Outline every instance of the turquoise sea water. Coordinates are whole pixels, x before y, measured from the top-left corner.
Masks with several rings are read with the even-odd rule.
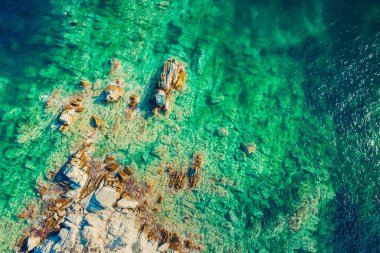
[[[165,195],[166,207],[159,212],[158,218],[182,232],[192,231],[207,252],[379,252],[380,231],[379,192],[380,58],[380,4],[375,1],[225,1],[121,1],[30,1],[18,2],[3,0],[0,4],[0,146],[2,158],[0,165],[0,248],[2,252],[12,248],[25,222],[17,220],[17,214],[31,201],[35,201],[34,186],[48,171],[59,168],[83,138],[75,130],[69,137],[50,127],[60,109],[45,112],[44,105],[51,92],[63,86],[62,99],[69,93],[80,89],[78,83],[83,76],[94,82],[98,79],[104,80],[109,71],[109,59],[116,57],[122,61],[128,91],[133,91],[147,101],[164,61],[173,56],[188,63],[188,78],[185,90],[177,96],[169,116],[131,121],[122,117],[123,106],[87,108],[88,113],[97,112],[105,120],[109,134],[99,141],[96,153],[100,156],[113,152],[123,163],[136,165],[139,180],[155,180],[158,190]],[[201,152],[205,158],[200,188],[172,193],[167,187],[165,175],[156,175],[157,168],[168,162],[186,164],[195,152]],[[240,143],[256,143],[257,153],[243,158]],[[144,102],[139,110],[143,113],[149,110]],[[77,122],[78,129],[86,117]],[[219,134],[227,129],[228,135]]]

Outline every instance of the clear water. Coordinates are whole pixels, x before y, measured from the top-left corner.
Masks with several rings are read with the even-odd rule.
[[[136,165],[139,180],[155,180],[157,193],[164,193],[166,204],[157,217],[163,222],[182,232],[191,231],[205,247],[205,252],[375,252],[379,250],[379,191],[380,54],[380,3],[373,1],[268,1],[137,1],[13,1],[1,0],[0,5],[0,149],[3,156],[0,165],[0,248],[2,253],[12,248],[25,223],[17,219],[17,214],[31,201],[37,201],[32,187],[49,171],[60,167],[81,141],[87,119],[85,115],[76,122],[78,131],[66,137],[50,126],[59,111],[46,112],[43,107],[47,97],[59,86],[63,86],[62,99],[71,92],[79,90],[78,82],[83,75],[93,81],[106,78],[109,71],[109,60],[115,56],[122,61],[126,74],[127,92],[137,92],[146,102],[163,63],[168,58],[174,56],[188,63],[188,78],[186,88],[176,99],[171,114],[165,117],[130,120],[122,117],[125,104],[110,106],[97,105],[86,109],[88,116],[98,113],[108,125],[104,136],[98,140],[97,151],[98,156],[114,153],[121,162]],[[201,187],[174,193],[167,188],[167,175],[157,175],[157,168],[168,162],[188,163],[194,152],[202,152],[205,158]],[[242,161],[238,159],[241,143],[256,143],[257,152]],[[217,134],[219,128],[228,129],[228,136],[222,137]],[[147,111],[147,104],[142,104],[140,111]]]

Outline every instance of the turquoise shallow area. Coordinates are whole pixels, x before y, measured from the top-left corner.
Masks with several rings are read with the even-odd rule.
[[[48,171],[60,167],[78,144],[78,135],[66,136],[51,128],[51,123],[57,115],[43,110],[46,100],[56,88],[63,87],[62,97],[79,89],[78,83],[82,76],[91,80],[104,79],[109,71],[109,60],[114,57],[122,61],[128,90],[136,93],[146,101],[164,61],[173,56],[188,63],[188,78],[185,90],[176,97],[172,112],[167,117],[149,118],[141,123],[130,123],[104,109],[104,120],[110,126],[129,126],[128,131],[121,132],[120,139],[108,135],[98,145],[97,154],[115,153],[120,161],[136,165],[139,180],[153,179],[158,182],[158,189],[166,194],[166,207],[157,215],[164,223],[177,224],[173,229],[193,232],[207,252],[377,252],[380,238],[379,186],[380,58],[380,5],[375,1],[251,1],[247,0],[233,1],[143,1],[64,1],[0,1],[0,150],[3,156],[0,165],[0,252],[11,249],[25,223],[16,217],[28,202],[36,200],[33,187]],[[205,158],[201,187],[172,194],[155,172],[162,162],[186,163],[195,152],[202,152]],[[258,148],[255,154],[242,158],[241,143],[255,143]],[[144,103],[139,109],[142,113],[149,110]],[[148,130],[136,134],[138,126]],[[229,135],[219,134],[227,130]]]

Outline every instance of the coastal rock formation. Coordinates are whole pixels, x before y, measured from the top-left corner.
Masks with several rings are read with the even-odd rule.
[[[31,225],[25,230],[15,250],[21,252],[30,251],[43,253],[70,252],[167,252],[196,253],[201,250],[201,246],[192,243],[193,234],[186,232],[178,233],[169,221],[161,220],[157,213],[163,208],[164,194],[161,189],[156,189],[157,185],[154,180],[140,182],[134,177],[136,166],[129,166],[118,162],[115,155],[109,155],[104,158],[93,157],[94,153],[99,154],[94,148],[95,139],[101,138],[109,129],[98,115],[103,115],[105,120],[109,119],[109,111],[117,112],[126,111],[135,112],[139,102],[139,97],[131,92],[128,101],[120,101],[124,94],[124,88],[122,68],[120,60],[112,59],[111,64],[111,69],[108,80],[114,80],[103,89],[104,96],[100,97],[107,103],[115,103],[119,101],[119,106],[109,107],[107,112],[90,110],[89,114],[79,118],[77,124],[85,139],[81,139],[82,147],[72,154],[65,164],[57,171],[51,171],[48,178],[52,181],[50,185],[41,181],[37,188],[41,198],[41,209],[29,207],[19,215],[21,219],[26,219]],[[166,62],[160,80],[157,85],[156,100],[158,109],[169,110],[169,99],[173,90],[181,90],[186,79],[185,64],[173,58]],[[80,84],[86,91],[72,98],[65,106],[58,117],[62,125],[60,129],[63,131],[75,121],[76,114],[84,110],[83,101],[86,95],[86,105],[91,102],[90,98],[95,98],[94,90],[91,83],[86,79],[82,78]],[[178,190],[185,187],[192,188],[199,184],[202,159],[201,154],[196,154],[190,169],[186,166],[176,170],[171,170],[170,177],[170,187]],[[152,152],[160,158],[166,145],[160,145]],[[102,92],[96,81],[97,91]],[[117,121],[111,132],[116,131]],[[96,104],[96,107],[104,107],[104,104]],[[74,135],[76,129],[72,129]]]
[[[155,101],[157,105],[153,112],[156,113],[160,110],[163,109],[168,112],[170,104],[169,100],[173,90],[181,90],[183,87],[186,80],[187,74],[185,69],[187,64],[178,60],[174,58],[170,58],[164,65],[159,81],[157,83],[157,88],[155,94]]]
[[[152,213],[159,211],[156,206],[150,206],[149,201],[153,188],[153,182],[147,182],[142,186],[138,186],[133,177],[133,171],[129,166],[121,167],[116,161],[116,156],[110,155],[103,161],[91,158],[88,153],[88,144],[75,153],[56,175],[54,179],[56,185],[46,190],[43,214],[38,222],[30,229],[29,236],[21,239],[25,241],[18,244],[25,246],[19,250],[25,249],[40,253],[56,252],[164,252],[169,249],[181,252],[199,252],[200,246],[193,244],[190,238],[184,239],[176,233],[169,231],[153,220]],[[111,164],[117,164],[117,168],[111,170],[106,168]],[[161,204],[163,200],[162,195],[154,204]],[[199,167],[199,157],[193,163],[195,167]],[[186,179],[186,173],[184,173],[183,179]],[[182,180],[186,185],[187,180]]]

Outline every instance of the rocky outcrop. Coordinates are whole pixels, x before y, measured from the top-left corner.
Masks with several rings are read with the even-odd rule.
[[[162,204],[163,196],[152,202],[153,206],[149,204],[149,198],[153,190],[153,182],[147,182],[142,186],[138,185],[133,177],[133,170],[128,166],[123,167],[116,163],[116,156],[110,155],[103,160],[93,159],[88,155],[88,149],[86,145],[74,154],[56,175],[54,179],[57,185],[46,190],[44,198],[46,202],[41,221],[30,230],[30,234],[24,242],[25,248],[39,253],[80,252],[162,252],[173,250],[180,252],[198,252],[200,247],[192,244],[190,238],[184,239],[176,233],[166,229],[154,220],[151,214],[158,211],[157,205]],[[109,164],[117,164],[116,170],[106,169]],[[193,162],[200,166],[199,159]]]
[[[185,69],[187,64],[178,60],[174,58],[170,58],[164,65],[160,78],[157,84],[155,95],[156,108],[154,109],[154,113],[156,113],[160,110],[168,111],[170,108],[170,97],[173,90],[179,90],[183,89],[184,84],[186,80],[187,74]]]

